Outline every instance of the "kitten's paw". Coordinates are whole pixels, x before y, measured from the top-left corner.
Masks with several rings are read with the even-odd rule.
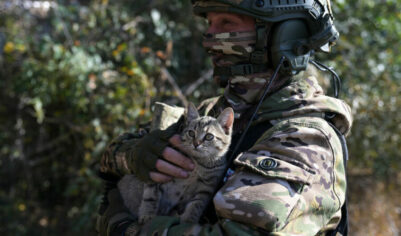
[[[185,215],[181,215],[180,218],[180,222],[191,223],[198,223],[200,219],[201,218],[195,215],[191,215],[183,214]]]
[[[203,212],[205,208],[207,202],[199,200],[195,200],[189,203],[188,203],[183,214],[181,215],[180,216],[180,221],[184,222],[193,223],[198,223]]]
[[[140,217],[139,217],[138,221],[140,224],[144,224],[153,219],[154,217],[154,215],[144,215]]]

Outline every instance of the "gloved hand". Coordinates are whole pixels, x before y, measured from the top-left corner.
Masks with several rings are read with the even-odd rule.
[[[147,134],[143,137],[141,139],[137,140],[135,144],[126,143],[121,146],[118,151],[126,154],[126,158],[128,167],[132,172],[136,176],[143,181],[149,181],[150,179],[149,172],[156,169],[156,162],[158,158],[162,156],[163,151],[168,145],[168,139],[176,133],[178,132],[179,124],[175,124],[164,130],[155,130]]]
[[[168,147],[169,143],[176,145],[180,140],[178,135],[173,135],[179,132],[179,128],[182,119],[165,130],[156,130],[151,132],[133,143],[128,142],[121,145],[118,151],[125,154],[128,169],[130,169],[133,174],[143,181],[148,181],[152,180],[156,182],[164,182],[168,181],[173,177],[186,178],[189,174],[181,168],[181,167],[187,170],[193,170],[194,166],[191,160],[180,153],[173,148]]]

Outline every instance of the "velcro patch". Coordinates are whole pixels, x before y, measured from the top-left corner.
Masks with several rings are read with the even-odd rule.
[[[267,156],[266,153],[261,153],[257,154],[248,152],[242,152],[234,161],[235,165],[243,166],[266,177],[277,178],[283,179],[289,181],[296,182],[304,184],[311,185],[315,176],[315,172],[313,170],[307,169],[301,167],[285,161],[279,159],[271,156]]]

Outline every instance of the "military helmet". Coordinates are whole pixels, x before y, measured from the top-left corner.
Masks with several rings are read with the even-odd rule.
[[[285,56],[286,62],[286,70],[295,73],[306,69],[311,54],[316,51],[320,51],[329,52],[330,48],[338,38],[339,34],[333,23],[333,18],[330,0],[192,0],[194,13],[204,17],[209,12],[226,12],[247,15],[255,18],[257,23],[272,23],[273,29],[270,48],[272,56],[273,65],[278,63],[281,57]],[[256,64],[262,64],[263,62],[256,60]]]

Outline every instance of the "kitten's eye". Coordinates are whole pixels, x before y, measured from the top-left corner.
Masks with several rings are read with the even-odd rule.
[[[214,137],[215,136],[209,133],[207,133],[205,137],[205,140],[209,141],[213,140]]]
[[[189,130],[188,133],[189,136],[193,138],[195,137],[195,132],[193,130]]]

